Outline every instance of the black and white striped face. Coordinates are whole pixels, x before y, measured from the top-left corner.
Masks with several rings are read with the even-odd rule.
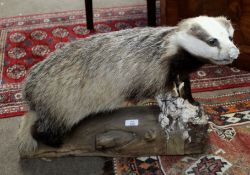
[[[191,54],[195,56],[203,58],[210,61],[212,63],[222,65],[229,64],[233,62],[234,60],[238,58],[239,53],[239,49],[234,45],[233,40],[233,36],[234,30],[229,20],[223,17],[215,17],[199,16],[201,17],[192,18],[185,20],[178,25],[180,29],[177,34],[177,39],[176,41],[178,45],[187,51]]]

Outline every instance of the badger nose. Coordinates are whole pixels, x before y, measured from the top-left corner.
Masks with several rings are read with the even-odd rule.
[[[239,53],[240,53],[238,48],[234,47],[233,47],[229,49],[229,57],[232,59],[237,59],[239,55]]]

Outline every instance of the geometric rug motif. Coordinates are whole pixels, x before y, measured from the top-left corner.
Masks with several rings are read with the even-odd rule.
[[[228,113],[220,116],[221,120],[225,120],[224,121],[226,125],[237,123],[247,122],[250,121],[250,110],[246,110],[248,111],[243,111],[232,113]]]
[[[214,130],[220,138],[226,141],[231,141],[234,137],[236,134],[236,130],[235,132],[234,128],[230,127],[225,128],[217,127],[212,128],[214,129]]]
[[[232,93],[223,94],[223,95],[208,97],[210,96],[204,97],[195,97],[195,99],[201,103],[204,108],[204,109],[209,116],[209,120],[213,123],[218,126],[224,126],[226,127],[250,123],[250,91],[246,90],[242,91],[239,88],[238,92]]]
[[[213,123],[218,126],[223,126],[227,127],[242,124],[250,123],[250,91],[243,91],[241,92],[239,88],[239,92],[235,93],[216,96],[208,97],[195,97],[195,100],[199,102],[203,107],[206,113],[209,117],[209,121]],[[137,105],[147,105],[145,106],[152,105],[157,105],[155,99],[149,99],[138,103]]]
[[[228,113],[221,115],[217,115],[211,116],[212,120],[219,125],[228,126],[236,125],[241,123],[243,124],[250,123],[250,110],[245,110],[247,111],[241,111],[233,113]],[[227,109],[228,107],[224,106],[223,109]],[[249,105],[249,101],[248,103],[244,103],[247,105]]]
[[[203,156],[185,171],[186,175],[223,175],[227,169],[231,167],[232,165],[232,164],[223,158],[218,156],[210,155],[206,155],[208,156]]]
[[[160,168],[159,161],[157,156],[151,156],[147,157],[143,157],[131,158],[115,159],[113,160],[114,162],[114,168],[115,174],[124,175],[164,175],[161,170]]]
[[[158,165],[163,174],[169,175],[198,174],[216,175],[218,174],[241,175],[248,175],[250,171],[250,131],[249,113],[250,111],[250,91],[242,91],[240,90],[236,93],[227,93],[222,95],[214,96],[196,97],[196,100],[199,101],[204,108],[205,112],[209,115],[209,124],[207,148],[203,154],[176,156],[159,156]],[[115,158],[116,166],[121,168],[123,170],[123,174],[126,174],[126,165],[127,163],[125,158]],[[148,100],[137,105],[151,105],[155,104],[155,100]],[[123,162],[123,167],[119,166],[119,162]],[[116,175],[121,175],[121,173],[117,173]],[[136,159],[135,157],[130,159]]]
[[[213,130],[209,130],[209,136],[207,146],[203,154],[194,155],[174,156],[175,158],[171,156],[160,156],[161,170],[166,174],[173,174],[177,175],[188,174],[206,174],[211,175],[216,174],[243,175],[247,175],[250,171],[250,145],[249,147],[250,137],[249,133],[250,131],[250,124],[234,126],[235,133],[237,133],[230,141],[222,138]],[[220,157],[213,157],[218,156]],[[185,157],[188,156],[188,158]]]

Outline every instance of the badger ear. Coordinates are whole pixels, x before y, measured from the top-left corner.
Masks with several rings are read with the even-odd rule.
[[[192,24],[190,27],[190,32],[194,32],[195,33],[200,30],[201,26],[200,28],[200,25],[196,24]]]
[[[229,20],[224,16],[219,16],[215,18],[218,20],[227,21],[231,21]]]
[[[219,22],[228,29],[231,28],[232,28],[231,21],[227,19],[227,18],[223,16],[218,16],[220,17],[216,17],[216,20]]]

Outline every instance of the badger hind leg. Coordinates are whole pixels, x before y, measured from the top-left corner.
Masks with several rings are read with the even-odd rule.
[[[60,147],[63,143],[64,138],[67,132],[68,131],[69,131],[71,127],[69,126],[65,127],[67,126],[62,122],[60,122],[55,119],[51,117],[42,117],[37,120],[32,128],[32,134],[35,139],[49,146],[54,147]]]
[[[31,131],[32,127],[37,119],[37,115],[36,112],[32,111],[30,111],[24,116],[23,116],[20,127],[18,133],[17,138],[18,144],[18,148],[19,152],[21,155],[30,153],[34,152],[37,148],[37,142],[33,137]]]

